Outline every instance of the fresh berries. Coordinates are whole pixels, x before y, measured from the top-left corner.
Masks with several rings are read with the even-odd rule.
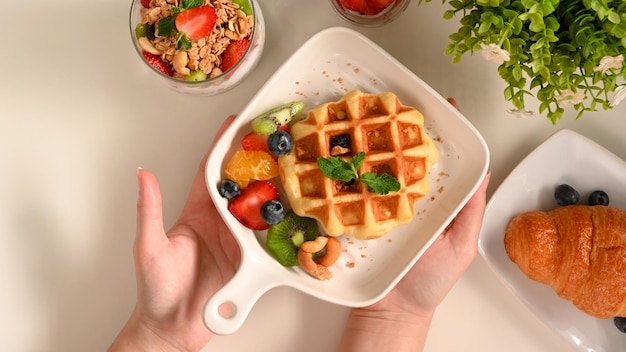
[[[609,204],[609,197],[607,193],[601,190],[595,190],[589,195],[588,200],[588,204],[591,205],[599,205],[608,206]]]
[[[285,210],[282,204],[279,200],[271,200],[264,203],[261,208],[261,217],[266,223],[270,225],[274,225],[280,223],[284,219],[285,215]]]
[[[241,189],[239,185],[239,184],[229,179],[223,179],[218,186],[218,191],[221,196],[228,199],[234,198],[241,194]]]
[[[554,196],[556,201],[559,206],[564,206],[576,204],[580,201],[580,195],[578,191],[573,187],[567,184],[559,184],[555,189]],[[587,204],[591,206],[595,206],[599,205],[604,206],[609,206],[609,196],[605,191],[601,190],[595,190],[590,193],[587,199]]]
[[[247,38],[235,41],[232,41],[225,50],[222,55],[222,62],[219,68],[224,72],[225,72],[234,66],[241,58],[245,53],[247,49],[250,44],[250,40]]]
[[[620,331],[624,333],[626,333],[626,317],[614,317],[614,323],[617,329]]]
[[[293,147],[293,140],[290,134],[287,132],[280,129],[270,135],[267,140],[267,146],[270,151],[273,155],[280,156],[285,155],[291,151]]]
[[[279,193],[275,185],[268,181],[253,181],[246,188],[242,190],[241,194],[232,200],[228,208],[230,212],[241,224],[250,229],[255,230],[264,230],[269,228],[269,224],[263,220],[261,213],[261,209],[266,202],[273,200],[279,200]]]
[[[244,150],[251,151],[264,151],[270,153],[269,149],[267,145],[268,135],[263,135],[257,134],[253,132],[249,132],[251,133],[246,134],[242,140],[241,144]]]
[[[377,13],[372,9],[370,7],[366,0],[338,0],[340,4],[341,5],[347,9],[353,11],[357,12],[364,15],[373,15]]]
[[[554,192],[554,196],[556,201],[559,206],[564,206],[576,204],[580,199],[580,195],[578,191],[577,191],[571,186],[567,184],[561,184],[556,187]]]
[[[367,0],[370,5],[376,12],[377,13],[381,12],[392,4],[393,4],[394,0]]]
[[[198,40],[208,35],[212,31],[215,26],[217,16],[214,8],[209,5],[202,5],[204,6],[194,7],[181,12],[176,17],[175,24],[178,31],[182,32],[191,40]]]
[[[351,150],[351,138],[349,134],[340,134],[335,136],[330,139],[330,155],[335,156],[343,155],[348,154]]]
[[[166,62],[162,60],[160,56],[155,55],[146,51],[143,51],[142,53],[147,62],[153,67],[157,70],[163,74],[171,77],[173,74],[172,68]]]
[[[260,190],[265,195],[261,194],[262,202],[251,195],[261,187],[259,183],[264,184],[272,184],[270,180],[277,177],[279,173],[277,160],[279,155],[282,155],[293,147],[293,141],[289,132],[288,122],[305,108],[302,102],[293,102],[287,104],[283,104],[267,111],[255,118],[252,124],[253,131],[245,135],[241,141],[242,149],[235,151],[227,162],[223,171],[224,177],[218,186],[218,190],[221,196],[230,199],[230,204],[229,208],[235,217],[245,226],[254,230],[260,230],[267,229],[267,226],[277,224],[283,221],[286,211],[278,196],[274,197],[274,193],[264,189]],[[262,131],[267,133],[259,133],[254,129],[255,121],[264,127]],[[252,209],[252,202],[256,208]]]
[[[347,9],[352,11],[357,12],[363,15],[376,15],[381,12],[392,4],[394,0],[337,0],[341,6]]]
[[[278,164],[269,154],[263,151],[256,151],[238,150],[232,157],[227,164],[224,172],[226,177],[238,183],[241,188],[246,188],[251,180],[268,180],[278,176]]]

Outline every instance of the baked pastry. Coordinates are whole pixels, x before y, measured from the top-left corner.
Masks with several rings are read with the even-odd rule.
[[[571,205],[557,208],[548,212],[538,211],[525,212],[512,219],[506,230],[504,241],[506,251],[510,259],[531,279],[551,286],[558,295],[567,300],[572,301],[577,308],[592,316],[604,319],[616,316],[626,316],[626,212],[616,208],[605,206]]]
[[[439,156],[438,148],[424,130],[424,117],[417,109],[402,104],[394,93],[370,94],[359,91],[351,91],[338,101],[324,104],[309,111],[306,118],[294,124],[290,129],[294,144],[293,149],[286,155],[279,158],[279,174],[292,209],[299,215],[317,219],[326,234],[333,236],[346,234],[361,239],[370,239],[382,236],[398,225],[410,222],[414,216],[416,202],[429,193],[428,173]],[[366,154],[359,172],[388,173],[400,182],[400,190],[383,195],[370,192],[367,186],[360,182],[352,184],[331,179],[324,175],[317,163],[317,158],[339,157],[348,161],[361,151]]]

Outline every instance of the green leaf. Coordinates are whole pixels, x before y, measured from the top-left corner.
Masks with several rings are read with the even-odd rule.
[[[453,44],[448,44],[446,48],[445,53],[447,55],[449,55],[455,52],[455,45]]]
[[[549,17],[545,17],[544,20],[546,27],[552,30],[553,31],[557,31],[560,27],[560,23],[559,23],[558,19],[553,16],[547,16]]]
[[[529,29],[534,32],[543,32],[545,28],[545,25],[542,23],[534,22],[530,24]]]
[[[181,7],[185,9],[190,9],[196,7],[198,7],[204,5],[204,0],[184,0],[182,1],[182,5]]]
[[[191,49],[192,45],[192,43],[183,32],[179,32],[177,35],[176,40],[177,48],[179,49],[183,49],[187,50]]]
[[[331,157],[325,158],[321,157],[317,159],[317,164],[324,175],[329,178],[345,182],[359,181],[367,185],[370,191],[380,194],[386,194],[392,191],[398,191],[400,187],[399,181],[389,174],[378,174],[371,172],[364,173],[360,178],[357,171],[360,169],[365,158],[365,152],[358,152],[349,162],[337,157]]]
[[[327,177],[332,179],[339,180],[345,182],[349,182],[357,178],[358,175],[354,171],[351,166],[351,164],[338,157],[334,157],[324,158],[320,157],[317,160],[318,165],[323,174]]]
[[[351,162],[354,171],[357,172],[359,168],[360,169],[365,158],[365,154],[364,152],[360,152],[353,156],[352,163]]]
[[[175,19],[176,21],[176,16],[169,16],[171,17],[164,18],[158,21],[157,24],[157,35],[160,37],[165,37],[170,36],[175,34],[176,30]]]
[[[487,33],[492,25],[492,23],[488,21],[484,22],[482,22],[479,27],[478,32],[479,34],[483,34]]]
[[[448,10],[444,12],[443,18],[448,20],[453,18],[455,14],[455,11],[453,10]]]
[[[379,175],[372,172],[368,172],[361,175],[360,181],[367,185],[370,192],[372,192],[383,195],[387,194],[392,191],[398,191],[401,185],[397,179],[387,173],[379,174]]]
[[[513,96],[513,87],[511,86],[507,86],[504,90],[504,99],[507,101],[511,100]]]
[[[513,78],[517,81],[520,81],[522,77],[522,70],[519,66],[515,66],[512,71]]]
[[[608,18],[609,21],[615,24],[619,24],[621,22],[620,15],[614,11],[612,9],[608,14],[607,18]]]

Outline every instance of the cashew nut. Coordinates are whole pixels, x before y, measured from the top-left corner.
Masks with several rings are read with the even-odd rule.
[[[301,247],[298,251],[298,261],[302,269],[309,274],[314,277],[320,280],[326,280],[332,278],[332,273],[325,266],[318,264],[313,261],[312,254],[305,251]]]
[[[163,51],[156,49],[147,37],[141,37],[137,40],[139,45],[142,49],[143,50],[155,55],[161,55]]]
[[[326,251],[324,255],[315,258],[315,262],[325,267],[329,267],[335,263],[339,257],[341,253],[341,242],[337,238],[333,237],[329,237],[326,246]]]
[[[172,65],[175,71],[180,74],[185,76],[190,74],[190,70],[187,66],[189,59],[188,55],[186,51],[181,51],[176,54],[172,60]]]
[[[326,245],[328,241],[328,237],[324,236],[318,236],[312,241],[308,241],[304,242],[301,246],[302,250],[303,250],[308,253],[315,253],[321,251]]]
[[[336,262],[341,252],[341,245],[340,241],[333,237],[319,236],[315,240],[304,242],[298,251],[298,261],[303,270],[312,276],[320,280],[326,280],[332,278],[332,274],[329,270],[328,267]],[[325,248],[325,254],[313,260],[313,254],[324,249]]]

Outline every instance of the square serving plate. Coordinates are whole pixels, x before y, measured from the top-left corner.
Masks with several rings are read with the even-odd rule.
[[[279,286],[290,286],[310,295],[333,303],[352,307],[369,305],[383,297],[417,260],[454,217],[478,187],[487,171],[489,160],[488,148],[480,135],[467,119],[431,88],[378,46],[360,34],[347,28],[333,27],[322,31],[312,37],[285,62],[254,97],[219,139],[207,162],[206,180],[210,194],[226,224],[230,227],[241,248],[243,261],[234,278],[210,299],[205,309],[204,320],[209,329],[219,334],[230,334],[238,329],[259,297],[269,289]],[[417,204],[417,214],[411,223],[397,228],[386,236],[375,240],[363,241],[343,236],[339,237],[344,249],[339,259],[331,268],[333,278],[326,281],[316,280],[298,268],[283,268],[265,249],[265,231],[253,232],[237,222],[227,209],[228,201],[219,196],[217,186],[223,175],[222,171],[230,156],[241,147],[239,142],[245,134],[251,131],[250,122],[256,116],[278,105],[292,101],[303,101],[308,108],[339,99],[354,88],[369,93],[394,92],[404,104],[414,106],[425,115],[425,128],[440,150],[440,158],[430,172],[431,193]],[[219,315],[218,308],[223,302],[234,306],[235,314],[227,319]],[[280,200],[287,201],[283,194]]]
[[[581,196],[581,203],[586,203],[589,193],[600,188],[608,193],[611,206],[626,209],[626,162],[594,142],[570,130],[564,129],[558,131],[528,155],[510,174],[498,188],[488,202],[479,243],[479,251],[504,284],[541,320],[578,350],[588,352],[603,352],[624,351],[626,344],[626,335],[618,331],[614,325],[612,319],[604,320],[594,318],[578,310],[572,303],[561,298],[548,286],[531,280],[523,274],[516,264],[510,261],[504,247],[504,234],[509,221],[517,214],[532,210],[550,210],[557,207],[554,197],[554,187],[565,182],[577,189]]]

